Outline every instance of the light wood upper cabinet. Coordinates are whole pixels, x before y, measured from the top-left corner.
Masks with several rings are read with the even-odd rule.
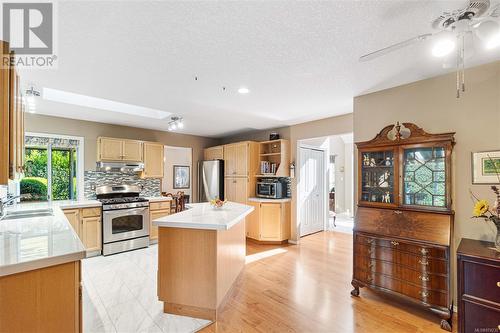
[[[225,178],[225,198],[229,201],[246,204],[248,196],[248,184],[249,182],[247,178]]]
[[[143,143],[140,141],[130,140],[127,140],[123,141],[123,160],[126,161],[143,161]]]
[[[230,144],[224,146],[225,173],[226,176],[231,177],[245,177],[249,176],[248,169],[248,163],[249,159],[248,152],[248,142],[243,142],[241,143]]]
[[[96,217],[86,217],[81,219],[82,223],[82,231],[81,233],[82,237],[82,241],[87,251],[96,251],[101,250],[101,217],[100,216]]]
[[[0,184],[7,184],[8,180],[17,178],[19,173],[22,173],[24,169],[24,110],[23,95],[21,92],[20,79],[14,66],[3,66],[0,69]],[[14,56],[10,53],[8,43],[0,41],[0,54],[4,57]]]
[[[211,160],[220,159],[224,159],[224,146],[216,146],[212,147],[204,149],[204,160]]]
[[[164,145],[157,143],[144,142],[144,171],[143,176],[149,178],[163,178],[164,174]]]
[[[123,150],[123,139],[105,138],[98,138],[98,160],[106,160],[117,161],[122,160]]]
[[[117,138],[99,137],[98,140],[98,161],[118,161],[143,162],[143,145],[142,141],[134,140],[130,140]]]

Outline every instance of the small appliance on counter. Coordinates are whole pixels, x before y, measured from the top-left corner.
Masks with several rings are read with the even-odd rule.
[[[263,178],[257,182],[256,187],[256,195],[257,197],[273,199],[278,199],[287,198],[291,196],[290,183],[287,178]]]
[[[139,196],[141,187],[133,185],[117,185],[115,186],[99,186],[96,190],[96,197],[102,203],[103,219],[102,227],[103,229],[103,235],[102,239],[103,245],[103,255],[108,255],[149,246],[149,201],[145,198]]]

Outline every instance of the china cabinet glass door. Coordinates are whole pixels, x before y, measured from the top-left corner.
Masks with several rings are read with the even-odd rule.
[[[447,204],[446,181],[446,149],[443,147],[423,147],[419,148],[403,149],[403,204],[408,205],[432,207],[446,208]]]
[[[361,201],[367,202],[387,204],[395,204],[395,172],[394,150],[387,150],[385,151],[362,151],[361,156]]]

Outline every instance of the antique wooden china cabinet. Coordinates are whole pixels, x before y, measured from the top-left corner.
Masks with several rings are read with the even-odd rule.
[[[373,140],[356,143],[359,152],[358,159],[358,207],[354,227],[352,296],[359,296],[359,287],[366,287],[405,298],[426,307],[441,317],[441,328],[451,331],[452,302],[450,260],[454,212],[451,209],[451,155],[454,142],[454,133],[429,134],[411,122],[386,126]]]

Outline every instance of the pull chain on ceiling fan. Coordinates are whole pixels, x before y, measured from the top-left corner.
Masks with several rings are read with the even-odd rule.
[[[484,42],[487,49],[491,49],[500,46],[500,24],[497,22],[500,17],[500,3],[491,8],[490,0],[470,0],[467,7],[449,12],[444,12],[432,22],[432,28],[439,31],[432,33],[426,33],[361,56],[359,60],[361,62],[369,61],[376,58],[413,44],[430,39],[435,39],[439,36],[441,40],[437,40],[433,48],[432,52],[435,57],[443,57],[449,54],[456,48],[456,97],[460,99],[461,93],[465,92],[465,53],[466,37],[469,35],[473,36],[473,32]]]

